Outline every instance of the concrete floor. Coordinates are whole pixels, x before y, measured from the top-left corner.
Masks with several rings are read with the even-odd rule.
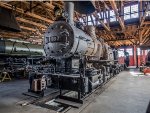
[[[130,72],[128,71],[121,72],[117,77],[115,81],[100,95],[96,97],[96,99],[89,104],[86,108],[80,108],[80,112],[85,113],[146,113],[146,110],[150,100],[150,76],[144,76],[140,75],[137,71],[131,70]],[[15,81],[0,83],[0,113],[29,113],[33,112],[40,113],[51,113],[55,111],[53,111],[48,109],[33,105],[22,106],[21,107],[19,103],[26,98],[28,98],[21,94],[27,91],[28,87],[28,81],[26,80],[23,80],[19,81]],[[68,112],[72,112],[76,113],[79,112],[78,109],[73,109]]]
[[[21,106],[21,104],[27,102],[24,100],[29,100],[29,97],[22,95],[22,93],[27,92],[27,91],[29,87],[28,80],[15,80],[17,81],[12,81],[0,83],[0,113],[47,113],[54,112],[54,111],[44,108],[42,108],[38,106],[33,105]],[[31,99],[33,99],[32,97]]]
[[[134,71],[133,69],[129,71],[125,71],[119,74],[116,81],[109,87],[100,95],[92,102],[85,108],[81,110],[80,111],[80,112],[85,113],[146,113],[148,105],[150,101],[150,76],[146,76],[140,75],[138,71]],[[74,112],[76,112],[75,110]],[[147,113],[149,113],[148,111]]]

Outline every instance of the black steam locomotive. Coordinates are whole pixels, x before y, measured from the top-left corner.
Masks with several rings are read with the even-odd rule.
[[[33,57],[42,57],[44,55],[44,51],[42,46],[40,45],[35,45],[30,43],[17,41],[10,40],[6,40],[2,39],[0,41],[0,72],[7,71],[16,76],[22,76],[22,73],[18,74],[17,73],[25,69],[25,68],[27,64],[27,62],[29,62],[31,61],[27,59],[30,57],[30,58]]]
[[[118,63],[117,54],[117,50],[113,49],[107,44],[99,37],[96,37],[95,31],[95,27],[93,26],[86,26],[84,27],[84,31],[81,29],[75,26],[73,19],[74,9],[74,5],[76,4],[80,5],[76,2],[65,2],[65,11],[67,15],[66,19],[62,21],[57,21],[48,27],[46,34],[45,32],[44,43],[44,48],[47,59],[47,61],[51,59],[51,62],[47,63],[52,66],[48,68],[52,70],[47,71],[49,72],[42,73],[43,71],[39,73],[39,78],[37,75],[33,77],[32,76],[32,81],[30,78],[30,85],[31,85],[30,89],[36,91],[43,91],[46,87],[46,83],[50,86],[57,86],[58,89],[60,89],[60,94],[59,98],[64,99],[71,100],[82,103],[82,99],[86,96],[85,95],[91,92],[97,87],[105,83],[111,78],[118,74],[119,72],[123,70],[124,66]],[[66,90],[73,91],[77,92],[77,98],[75,98],[71,96],[67,96],[62,94],[62,90]],[[35,85],[36,83],[35,78],[41,81],[40,84],[40,90],[36,90],[39,88],[33,88],[33,84]]]

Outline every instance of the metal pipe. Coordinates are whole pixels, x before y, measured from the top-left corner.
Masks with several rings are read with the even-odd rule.
[[[66,0],[64,9],[65,11],[68,15],[68,20],[69,24],[74,25],[74,20],[73,22],[74,14],[74,3],[70,1],[67,1]]]

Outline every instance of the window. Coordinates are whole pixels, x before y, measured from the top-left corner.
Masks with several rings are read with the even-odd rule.
[[[137,55],[140,55],[140,48],[137,48]]]
[[[102,15],[101,19],[104,19],[104,12],[101,12],[101,17]]]
[[[115,16],[114,10],[111,10],[110,12],[110,16]]]
[[[97,23],[98,25],[101,24],[98,20]]]
[[[89,20],[88,25],[92,25],[94,24],[90,21]]]
[[[130,19],[130,6],[126,6],[128,7],[124,7],[124,20]]]
[[[94,16],[95,20],[95,25],[97,22],[98,25],[102,23],[99,22],[99,19],[101,19],[100,13],[97,13],[98,17],[97,20]]]
[[[107,10],[105,14],[104,12],[104,18],[107,19],[108,19],[108,12]]]
[[[138,12],[138,4],[134,5],[132,5],[131,8],[131,13],[136,12]]]
[[[138,18],[139,15],[138,10],[139,12],[138,5],[139,4],[137,4],[133,5],[124,7],[124,20],[126,20],[132,18]]]
[[[114,10],[111,10],[110,13],[110,22],[116,21],[116,19],[115,15]]]
[[[126,6],[124,8],[124,20],[127,20],[133,18],[138,18],[139,16],[139,3],[138,5],[137,3],[132,5]],[[109,16],[110,18],[110,22],[118,21],[118,19],[116,17],[114,10],[109,10],[111,11],[106,11],[106,15],[104,12],[100,12],[98,13],[99,17],[99,19],[104,20],[104,23],[108,22],[106,20]],[[150,8],[149,11],[148,11],[146,16],[150,16]],[[102,17],[100,15],[101,13]]]
[[[106,20],[108,17],[108,11],[105,11],[107,12],[103,14],[104,18],[104,23],[107,23],[107,20]]]
[[[92,15],[92,18],[95,22],[96,18],[95,20],[95,16]]]
[[[119,49],[118,52],[118,57],[123,57],[124,55],[124,49]]]
[[[138,18],[139,14],[138,16],[138,4],[134,5],[132,5],[131,8],[131,18]]]
[[[88,18],[88,22],[92,21],[91,20],[91,17],[90,16],[86,17]]]
[[[92,18],[93,20],[95,26],[96,24],[96,19],[92,14]]]
[[[130,14],[130,6],[126,6],[128,7],[124,7],[124,14]]]
[[[150,49],[146,50],[145,51],[146,56],[150,50]]]
[[[99,17],[100,18],[101,18],[100,13],[97,13],[97,14]]]
[[[104,23],[107,23],[106,19],[104,19]]]
[[[138,13],[133,13],[132,15],[131,13],[131,18],[138,18]]]
[[[79,18],[79,21],[83,23],[83,19],[81,18]]]
[[[128,48],[127,50],[126,48],[126,52],[128,52],[131,57],[133,54],[133,49],[132,48]]]
[[[87,16],[88,21],[88,25],[93,25],[92,21],[90,16]]]
[[[146,16],[150,16],[150,3],[148,1],[147,4],[146,4],[148,8],[148,11],[146,12]]]
[[[150,11],[147,11],[146,14],[146,16],[150,16]]]

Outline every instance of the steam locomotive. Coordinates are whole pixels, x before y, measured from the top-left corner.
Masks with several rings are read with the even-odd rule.
[[[20,41],[8,40],[0,39],[0,72],[7,71],[13,73],[16,77],[17,75],[22,76],[21,74],[17,74],[18,72],[19,71],[24,70],[26,65],[28,64],[26,63],[31,61],[27,59],[32,57],[34,57],[35,58],[44,56],[44,51],[42,46],[40,45],[36,45],[29,43]]]
[[[72,2],[66,2],[65,4],[65,8],[68,15],[66,21],[57,21],[48,27],[48,29],[44,37],[44,49],[47,59],[49,59],[53,60],[53,64],[51,68],[51,71],[47,74],[48,73],[39,74],[43,76],[44,75],[48,75],[48,77],[51,82],[50,82],[50,86],[54,86],[56,85],[60,90],[60,94],[58,98],[71,100],[82,103],[82,99],[86,96],[85,95],[91,92],[97,87],[105,83],[111,78],[113,77],[121,71],[124,67],[117,62],[117,50],[113,49],[100,38],[96,36],[95,31],[95,27],[93,26],[86,26],[85,25],[84,30],[75,26],[73,19],[73,13],[74,3]],[[67,96],[62,94],[62,90],[65,90],[74,91],[78,93],[77,98],[75,98],[71,96]],[[33,86],[32,83],[33,83],[31,80],[31,86]],[[43,82],[43,79],[40,80]],[[46,83],[49,83],[47,80]]]

